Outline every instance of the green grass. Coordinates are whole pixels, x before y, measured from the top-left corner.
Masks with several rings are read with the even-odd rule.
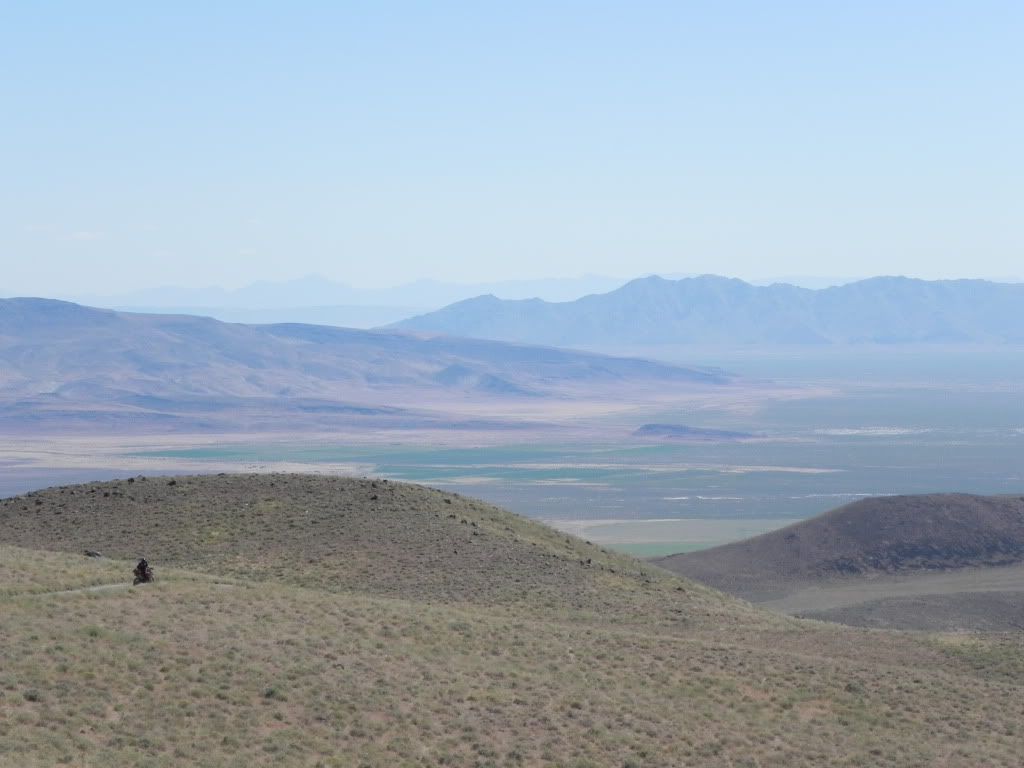
[[[640,558],[656,557],[685,552],[691,552],[716,546],[724,542],[706,541],[695,542],[689,541],[676,541],[674,542],[647,542],[608,544],[609,548]]]

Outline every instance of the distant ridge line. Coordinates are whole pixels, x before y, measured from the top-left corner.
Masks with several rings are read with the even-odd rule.
[[[903,277],[875,277],[829,288],[811,289],[780,283],[760,287],[734,278],[707,275],[673,280],[652,276],[636,279],[615,290],[561,303],[538,300],[502,300],[489,295],[465,300],[397,323],[390,327],[449,335],[565,346],[590,346],[638,344],[828,345],[841,344],[1024,344],[1024,283],[1000,283],[975,279],[929,281]]]

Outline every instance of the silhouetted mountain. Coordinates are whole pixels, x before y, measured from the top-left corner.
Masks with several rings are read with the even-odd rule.
[[[692,344],[977,343],[1024,343],[1024,284],[1001,284],[977,280],[927,281],[896,277],[879,277],[816,291],[785,284],[754,286],[737,279],[708,276],[670,281],[655,276],[635,280],[610,293],[586,296],[572,302],[552,303],[539,300],[507,301],[488,295],[471,299],[395,324],[397,328],[442,334],[555,345]]]
[[[194,426],[218,428],[224,419],[241,414],[293,413],[321,419],[341,415],[348,419],[389,419],[407,426],[425,418],[418,408],[467,399],[511,399],[628,394],[633,388],[715,384],[725,381],[721,374],[633,359],[470,339],[422,338],[404,332],[359,330],[299,324],[253,326],[225,323],[204,317],[123,313],[45,299],[0,299],[0,424],[39,425],[87,421],[96,425],[127,418],[156,423],[174,423],[186,413]]]

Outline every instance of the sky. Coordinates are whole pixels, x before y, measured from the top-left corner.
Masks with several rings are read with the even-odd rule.
[[[902,274],[928,278],[1019,276],[1024,272],[1024,4],[1018,1],[840,2],[450,2],[43,2],[0,4],[0,295],[117,292],[162,285],[238,287],[256,280],[286,280],[313,273],[358,286],[379,287],[425,278],[465,282],[600,274],[715,273],[733,276]]]

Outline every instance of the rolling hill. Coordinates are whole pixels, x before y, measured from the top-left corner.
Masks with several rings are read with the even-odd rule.
[[[82,765],[469,766],[734,766],[741,765],[1014,766],[1019,763],[1024,672],[1015,636],[927,637],[875,633],[775,616],[646,564],[601,549],[488,505],[429,489],[380,481],[287,475],[128,479],[49,489],[0,503],[0,655],[0,766]],[[81,549],[103,547],[108,557],[135,557],[142,548],[157,570],[156,584],[128,587],[131,560],[83,557]]]
[[[281,580],[301,586],[443,602],[479,603],[491,606],[525,601],[593,610],[607,609],[617,596],[616,613],[629,613],[628,602],[647,603],[645,589],[664,599],[665,573],[633,559],[590,545],[480,501],[417,486],[387,481],[281,474],[259,474],[133,479],[56,488],[0,502],[0,541],[25,548],[62,550],[79,554],[90,549],[119,560],[144,556],[155,563],[241,578]],[[694,585],[685,600],[704,600],[710,606],[724,604],[721,596]]]
[[[367,331],[296,324],[249,326],[190,316],[129,314],[43,299],[0,299],[0,425],[9,429],[229,430],[351,425],[480,427],[445,413],[447,403],[626,397],[641,390],[717,386],[728,380],[718,372],[541,347],[463,339],[429,339],[402,332]],[[493,421],[482,425],[512,428],[522,425]]]
[[[927,629],[1024,627],[1020,616],[1024,606],[1024,496],[932,495],[866,498],[827,513],[757,537],[709,549],[654,559],[660,566],[722,590],[790,613],[869,626]],[[1006,611],[1007,600],[1019,607]]]
[[[755,286],[736,279],[708,276],[670,281],[656,276],[634,280],[612,292],[586,296],[571,302],[553,303],[537,299],[504,301],[487,294],[397,323],[394,327],[414,331],[531,343],[597,347],[672,344],[775,345],[963,343],[1024,343],[1024,319],[1018,309],[1024,302],[1024,284],[1001,284],[977,280],[927,281],[895,277],[880,277],[817,290],[782,284]]]

